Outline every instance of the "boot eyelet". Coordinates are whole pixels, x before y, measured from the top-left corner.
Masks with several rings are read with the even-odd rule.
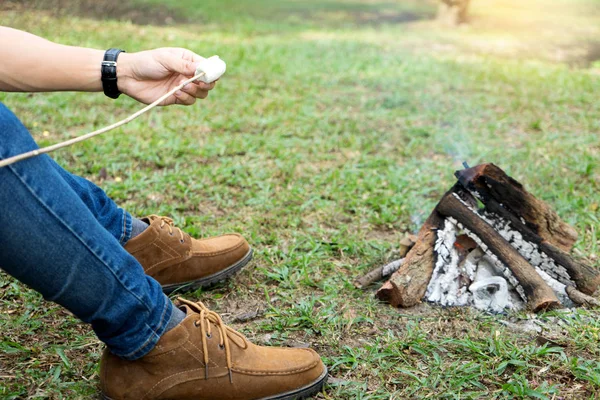
[[[225,348],[225,346],[221,344],[219,344],[219,349],[224,350]]]
[[[196,328],[200,328],[198,327],[200,326],[198,322],[200,321],[194,321],[194,325]]]
[[[185,240],[181,239],[180,242],[180,243],[184,244],[182,243],[185,243]]]
[[[169,235],[172,236],[173,236],[173,232],[170,232]]]
[[[206,335],[208,339],[209,337],[209,339],[212,338],[212,334],[207,333]]]

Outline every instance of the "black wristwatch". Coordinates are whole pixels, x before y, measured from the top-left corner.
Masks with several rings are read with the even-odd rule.
[[[102,81],[104,94],[109,97],[114,99],[118,98],[121,93],[118,88],[117,81],[117,60],[120,53],[125,51],[120,49],[112,48],[105,52],[104,59],[101,65],[101,79]]]

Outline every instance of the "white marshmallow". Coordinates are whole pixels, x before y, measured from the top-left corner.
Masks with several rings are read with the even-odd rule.
[[[201,77],[197,79],[201,81],[207,83],[211,83],[215,81],[221,77],[225,73],[226,69],[226,64],[219,56],[215,55],[213,56],[202,60],[196,70],[196,75],[202,72],[206,73]]]

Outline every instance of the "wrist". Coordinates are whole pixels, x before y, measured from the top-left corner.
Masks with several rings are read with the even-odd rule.
[[[122,92],[120,88],[124,82],[119,82],[120,69],[125,72],[123,79],[124,81],[127,74],[128,64],[126,57],[121,58],[120,55],[126,52],[124,50],[117,48],[110,48],[105,52],[101,66],[101,79],[104,93],[108,98],[117,99]]]
[[[52,86],[48,88],[43,87],[43,90],[70,90],[91,92],[102,91],[101,74],[98,66],[102,62],[103,51],[84,48],[65,46],[60,45],[52,52],[59,57],[70,61],[70,68],[66,70],[64,78],[60,80],[54,81]],[[56,83],[63,81],[65,83]]]
[[[119,91],[125,94],[129,94],[128,89],[131,83],[135,80],[134,75],[134,65],[135,53],[126,53],[124,52],[119,54],[116,71],[117,75],[117,84]]]

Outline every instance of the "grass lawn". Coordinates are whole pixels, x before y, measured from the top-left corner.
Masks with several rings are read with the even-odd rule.
[[[456,29],[440,28],[431,22],[436,4],[427,1],[355,0],[287,1],[181,0],[107,1],[101,13],[86,0],[81,8],[69,0],[0,3],[0,23],[29,31],[63,43],[105,48],[116,46],[132,51],[163,46],[184,46],[204,55],[218,54],[228,62],[228,72],[207,100],[192,107],[159,109],[116,131],[54,154],[55,159],[70,170],[98,183],[121,205],[137,216],[153,213],[173,216],[177,224],[197,237],[233,231],[244,234],[256,250],[255,262],[236,277],[212,291],[188,293],[185,297],[206,302],[256,343],[278,345],[310,344],[322,354],[334,378],[319,399],[485,398],[600,399],[600,313],[586,310],[552,312],[537,317],[544,330],[541,334],[522,328],[529,315],[490,316],[467,309],[444,309],[424,304],[409,310],[396,310],[373,299],[374,289],[360,292],[351,285],[354,277],[390,259],[404,233],[415,231],[453,181],[453,173],[464,159],[471,165],[493,161],[550,204],[581,233],[575,251],[600,266],[600,100],[600,6],[593,0],[474,0],[472,25]],[[69,399],[96,398],[98,390],[98,362],[102,346],[86,326],[7,275],[0,272],[0,398]],[[99,94],[54,93],[50,94],[0,94],[0,100],[16,112],[42,146],[107,125],[140,108],[127,97],[114,102]],[[236,315],[258,310],[257,319],[235,323]]]

